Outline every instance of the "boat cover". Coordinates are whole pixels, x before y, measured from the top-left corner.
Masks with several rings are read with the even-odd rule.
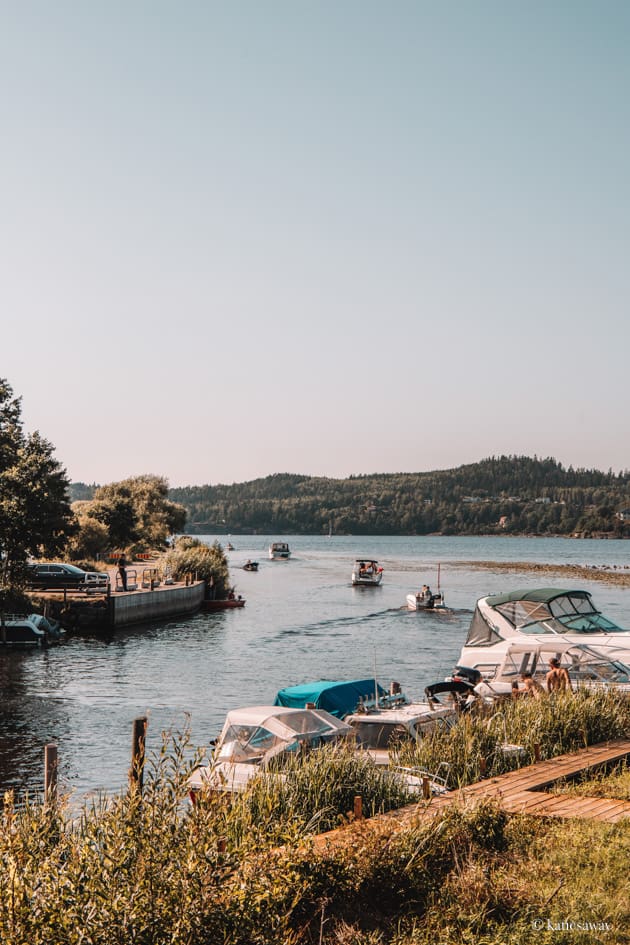
[[[375,690],[375,680],[371,679],[346,681],[318,681],[285,688],[279,691],[276,696],[275,705],[296,708],[304,708],[307,703],[314,703],[316,708],[323,709],[339,719],[355,711],[360,701],[374,700]],[[379,698],[387,695],[385,689],[378,684],[378,692]]]

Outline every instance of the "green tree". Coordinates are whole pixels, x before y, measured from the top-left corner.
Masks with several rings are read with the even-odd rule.
[[[167,479],[152,475],[142,475],[96,488],[92,501],[81,502],[78,511],[86,528],[90,519],[99,522],[108,529],[110,545],[117,548],[125,548],[135,543],[140,543],[153,548],[164,546],[169,535],[183,530],[186,520],[186,509],[181,505],[169,500]]]
[[[13,397],[13,391],[7,381],[0,378],[0,584],[6,588],[20,583],[28,556],[55,555],[62,551],[76,527],[68,496],[69,483],[65,470],[53,455],[54,447],[37,432],[26,436],[21,421],[21,399]]]

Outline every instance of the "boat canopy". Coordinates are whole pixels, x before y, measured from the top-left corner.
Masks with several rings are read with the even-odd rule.
[[[526,633],[563,633],[567,631],[586,633],[617,632],[622,630],[598,612],[592,602],[590,594],[586,591],[551,588],[533,589],[485,598],[487,605],[502,615],[512,626]]]
[[[338,681],[323,680],[284,688],[277,693],[275,702],[276,706],[284,706],[296,708],[304,708],[307,703],[313,703],[316,708],[323,709],[339,719],[355,711],[359,704],[369,701],[375,702],[375,689],[377,689],[379,699],[387,695],[386,690],[376,683],[374,679],[364,680]]]
[[[257,763],[281,751],[296,749],[300,742],[321,743],[349,731],[349,726],[325,711],[269,706],[254,706],[229,711],[215,750],[214,760],[220,762],[225,761]]]

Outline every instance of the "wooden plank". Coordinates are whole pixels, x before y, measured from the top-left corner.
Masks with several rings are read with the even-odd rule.
[[[497,776],[462,789],[466,794],[496,794],[498,790],[507,791],[513,788],[528,789],[543,787],[560,779],[585,771],[602,764],[620,760],[630,754],[630,739],[620,739],[591,747],[564,756],[560,756],[501,775]]]

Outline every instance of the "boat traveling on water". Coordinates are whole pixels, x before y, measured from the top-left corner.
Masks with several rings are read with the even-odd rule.
[[[291,552],[287,542],[272,542],[269,547],[269,558],[272,560],[281,560],[290,558]]]
[[[351,581],[353,586],[376,586],[380,585],[383,575],[383,568],[379,566],[378,561],[366,557],[356,559],[352,572]]]

